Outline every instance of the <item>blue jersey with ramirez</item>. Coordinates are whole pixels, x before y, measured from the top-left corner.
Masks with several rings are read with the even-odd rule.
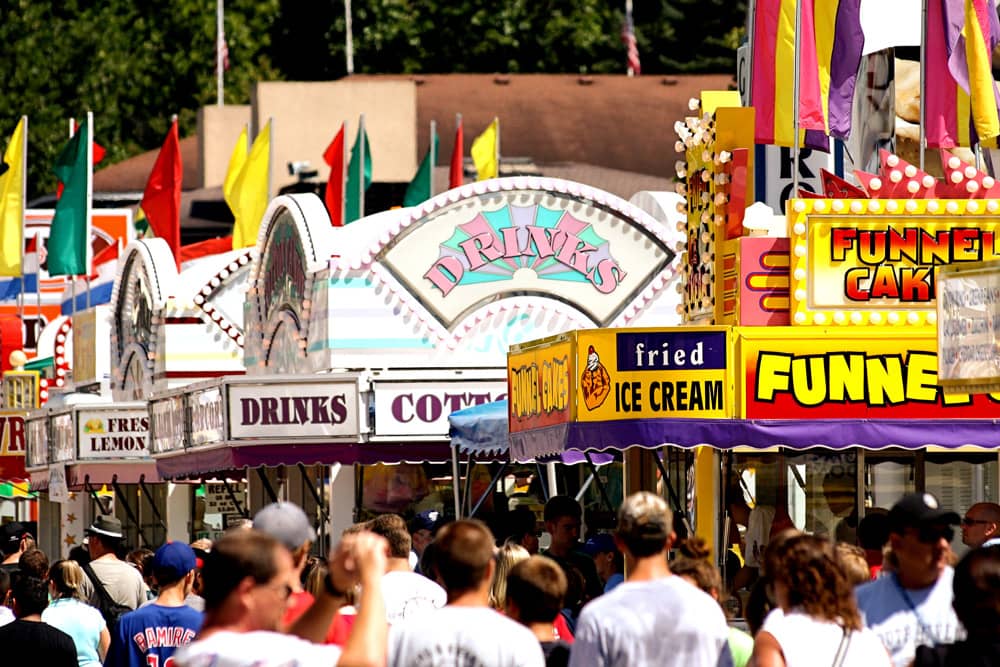
[[[173,655],[177,647],[192,643],[202,624],[202,613],[187,606],[173,607],[162,606],[153,603],[122,616],[112,634],[110,647],[104,667],[170,667]]]

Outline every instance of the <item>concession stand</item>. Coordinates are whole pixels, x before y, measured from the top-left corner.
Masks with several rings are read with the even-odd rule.
[[[454,489],[448,418],[453,412],[507,397],[504,356],[509,344],[574,329],[647,321],[664,324],[678,322],[674,248],[680,240],[675,207],[671,226],[645,211],[658,212],[677,195],[644,196],[641,207],[581,184],[546,178],[506,178],[474,183],[440,194],[419,206],[371,215],[344,227],[332,227],[322,202],[312,195],[286,195],[274,199],[265,213],[247,286],[242,343],[246,375],[154,394],[150,404],[155,458],[160,474],[173,480],[201,478],[247,468],[249,514],[273,498],[290,498],[303,505],[320,526],[328,517],[335,533],[370,510],[409,513],[426,509],[451,510]],[[343,425],[352,429],[331,441],[326,434],[303,440],[304,418],[295,417],[294,399],[303,393],[294,383],[329,383],[352,382],[358,414]],[[287,401],[291,421],[275,422],[265,438],[258,423],[240,424],[251,394],[280,412]],[[175,415],[179,409],[191,415],[188,434]],[[206,429],[198,405],[211,405]],[[219,437],[195,441],[200,430]]]

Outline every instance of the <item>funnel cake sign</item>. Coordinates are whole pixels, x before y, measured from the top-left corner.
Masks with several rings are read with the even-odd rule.
[[[398,280],[408,286],[439,321],[450,328],[481,305],[509,296],[553,296],[572,304],[599,325],[608,325],[674,257],[647,215],[618,198],[575,184],[547,180],[536,183],[548,189],[533,189],[519,179],[501,179],[487,184],[499,190],[452,202],[442,198],[432,200],[442,206],[414,220],[382,252],[380,259]]]

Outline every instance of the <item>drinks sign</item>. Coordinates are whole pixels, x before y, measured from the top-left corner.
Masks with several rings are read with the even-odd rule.
[[[149,456],[148,440],[149,436],[149,418],[145,409],[127,410],[78,411],[77,416],[78,455],[80,459],[137,458],[145,458]]]
[[[610,323],[675,256],[660,237],[653,221],[646,214],[611,195],[553,179],[501,179],[493,183],[499,190],[451,202],[440,198],[440,207],[412,222],[382,250],[379,260],[449,329],[481,305],[505,296],[527,295],[554,296],[568,302],[602,326]]]
[[[357,438],[359,434],[360,393],[356,382],[289,383],[245,384],[228,384],[228,408],[231,439],[281,438],[292,444],[298,438]]]

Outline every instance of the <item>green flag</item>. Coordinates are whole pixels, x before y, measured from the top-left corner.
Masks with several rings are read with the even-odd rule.
[[[363,217],[364,213],[363,191],[361,187],[363,170],[363,190],[367,191],[371,184],[372,178],[372,167],[371,156],[367,134],[365,130],[362,117],[359,127],[358,134],[351,153],[345,190],[345,216],[344,225]]]
[[[84,123],[57,156],[53,171],[65,188],[56,205],[47,246],[47,265],[49,275],[88,275],[89,215],[89,200],[88,183],[91,167],[88,157],[89,135],[89,124]]]
[[[406,207],[415,206],[433,197],[433,171],[438,151],[439,142],[436,132],[432,129],[429,149],[421,163],[414,178],[410,183],[405,194],[403,205]]]

